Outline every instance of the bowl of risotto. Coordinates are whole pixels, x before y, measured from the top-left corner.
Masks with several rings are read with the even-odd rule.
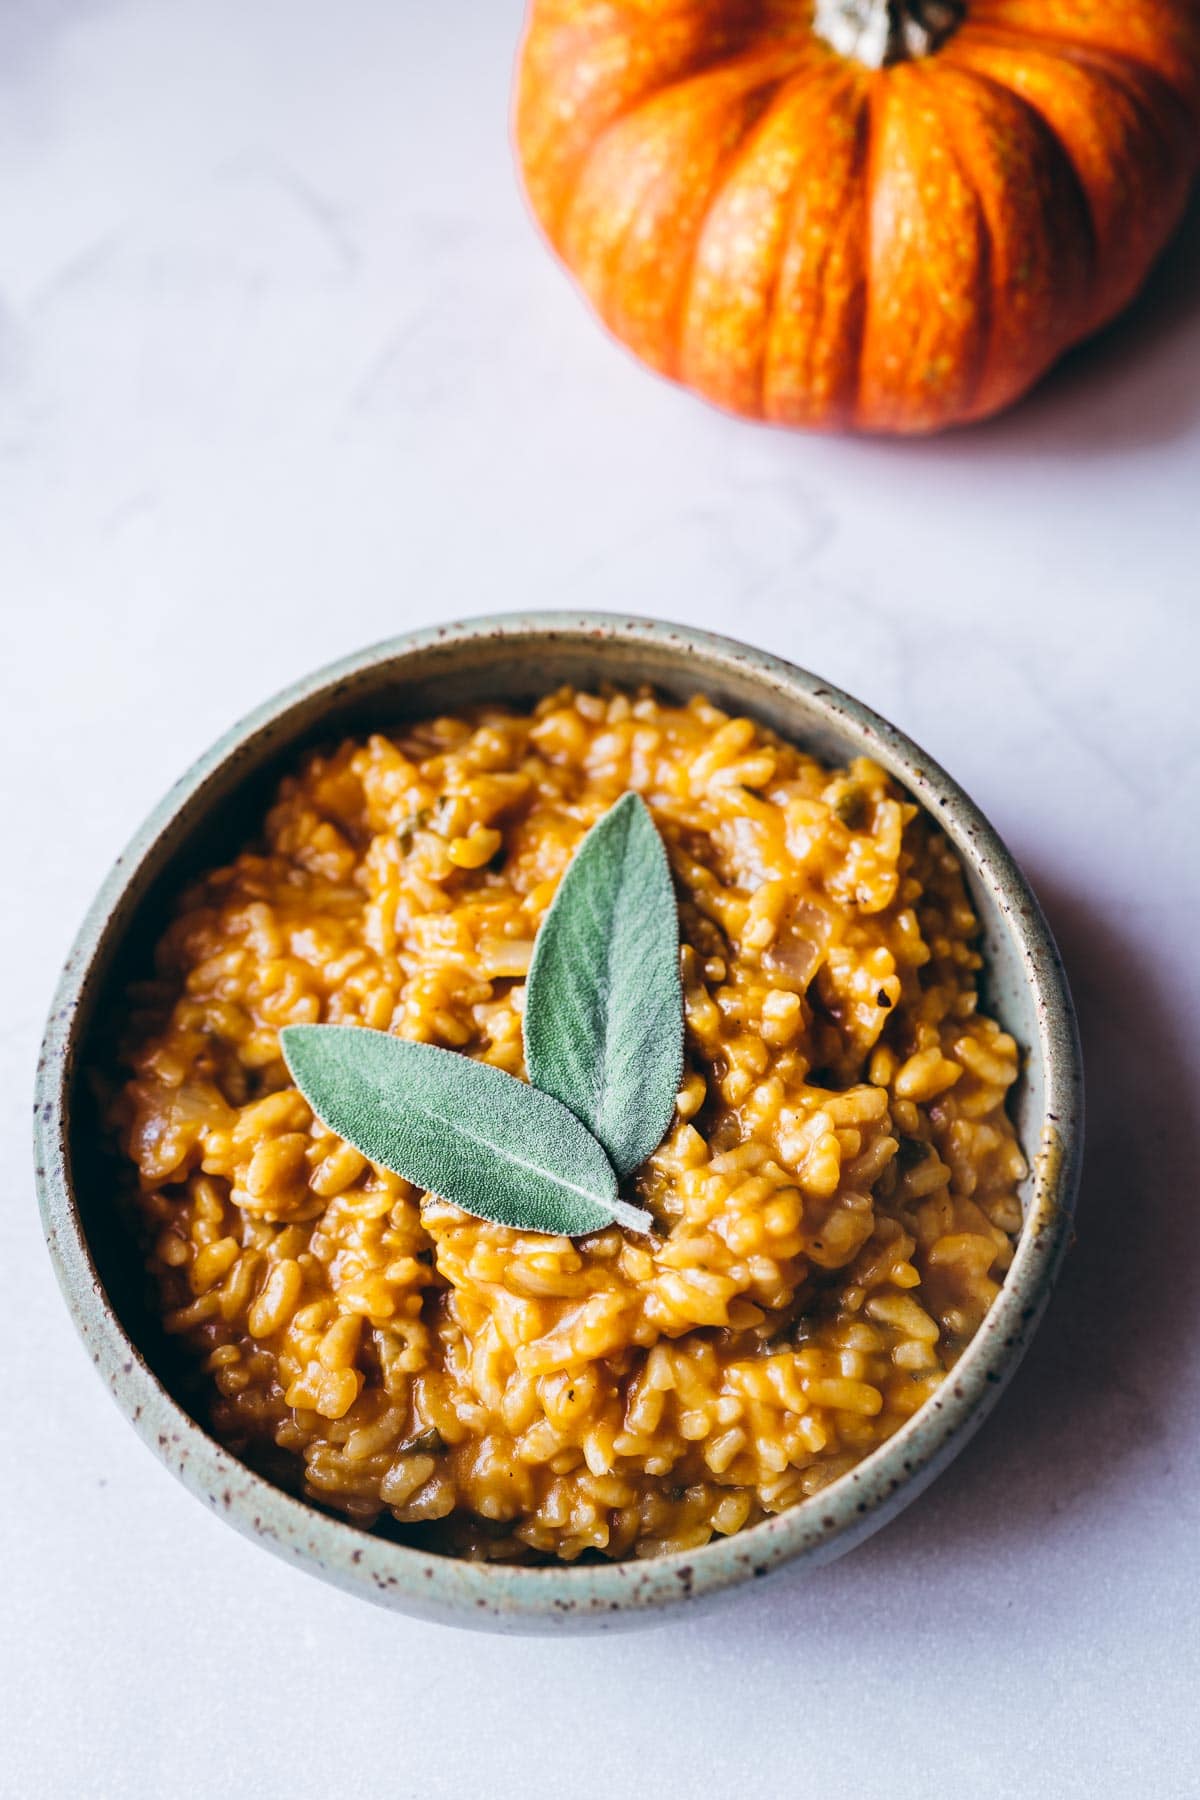
[[[240,722],[169,792],[112,871],[79,934],[53,1005],[37,1080],[37,1175],[47,1239],[64,1295],[99,1372],[148,1444],[204,1503],[270,1549],[371,1600],[427,1618],[512,1631],[617,1626],[660,1618],[788,1565],[814,1567],[851,1548],[917,1496],[977,1428],[1016,1366],[1044,1307],[1069,1234],[1082,1138],[1081,1068],[1071,1002],[1052,938],[1020,871],[970,799],[914,744],[863,705],[776,657],[709,634],[623,616],[532,613],[417,631],[315,673]],[[416,1053],[528,1101],[528,1011],[545,923],[590,832],[624,800],[661,848],[682,1067],[646,1039],[646,1084],[668,1080],[664,1115],[611,1178],[613,1215],[557,1230],[490,1208],[490,1149],[464,1159],[472,1212],[313,1099],[285,1047],[328,1025],[338,1043]],[[473,1102],[443,1128],[502,1136],[504,1120]]]

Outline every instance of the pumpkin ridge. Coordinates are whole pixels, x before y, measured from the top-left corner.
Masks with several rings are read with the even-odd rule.
[[[849,314],[852,334],[845,347],[845,363],[852,372],[837,407],[837,417],[825,421],[832,426],[852,417],[857,405],[860,362],[866,322],[869,242],[869,169],[871,122],[871,83],[863,83],[853,70],[844,75],[851,97],[859,100],[857,159],[857,181],[864,190],[862,216],[866,222],[860,259],[862,303]],[[799,172],[788,202],[788,224],[766,311],[760,384],[764,417],[766,413],[766,381],[775,317],[785,273],[787,242],[801,203],[803,172]],[[829,299],[825,278],[833,247],[828,242],[814,282],[821,296],[820,317],[810,337],[807,360],[806,385],[813,387],[815,344],[824,341]]]
[[[984,241],[986,263],[988,223],[971,165],[956,143],[952,150],[952,168],[957,184],[944,179],[948,129],[943,117],[941,86],[931,62],[906,62],[871,74],[872,133],[865,249],[866,288],[856,428],[871,432],[923,433],[939,429],[947,417],[967,417],[967,397],[974,392],[987,320],[980,302],[981,270],[971,269],[969,290],[954,291],[954,255],[964,239],[947,233],[951,202],[956,200],[975,242]]]
[[[996,319],[993,298],[993,277],[996,265],[996,245],[993,225],[978,176],[955,119],[953,99],[934,70],[917,69],[916,74],[929,87],[931,106],[934,101],[963,180],[974,196],[980,231],[979,264],[976,272],[974,301],[979,322],[977,347],[963,386],[963,409],[969,417],[978,406],[991,365],[995,345]]]
[[[697,227],[680,272],[670,316],[670,331],[675,347],[672,376],[679,380],[683,354],[684,326],[693,296],[693,286],[706,226],[724,190],[733,177],[737,167],[751,151],[755,140],[768,124],[771,111],[787,85],[804,77],[800,70],[775,82],[757,113],[717,167],[703,206],[698,213]]]
[[[677,379],[678,346],[671,347],[670,334],[678,323],[680,287],[694,256],[695,239],[682,257],[659,312],[654,352],[635,340],[627,296],[636,274],[629,261],[631,238],[653,207],[655,195],[674,178],[674,159],[632,198],[627,214],[593,259],[590,277],[580,265],[583,259],[572,238],[577,232],[585,242],[592,222],[610,212],[605,194],[605,161],[620,142],[620,133],[631,134],[630,147],[643,148],[659,124],[659,113],[668,119],[683,112],[688,99],[711,102],[717,116],[733,123],[738,135],[721,154],[710,173],[715,188],[728,161],[738,153],[748,130],[759,120],[779,79],[780,52],[759,48],[645,94],[622,117],[604,128],[589,146],[562,221],[559,248],[570,266],[579,274],[598,314],[613,332],[653,366]],[[700,230],[712,196],[696,203],[696,231]],[[753,111],[749,123],[738,129],[733,115],[741,108]],[[795,52],[785,52],[782,67],[795,63]],[[677,226],[675,243],[679,246],[682,232]],[[729,79],[740,71],[740,85]]]
[[[862,258],[863,300],[856,323],[855,339],[851,354],[854,373],[850,412],[851,421],[860,429],[870,429],[860,412],[864,383],[864,362],[872,300],[874,235],[872,199],[875,191],[877,154],[880,138],[878,108],[883,87],[878,78],[865,82],[865,112],[863,154],[863,181],[865,190],[862,231]]]
[[[639,94],[622,107],[596,131],[575,171],[576,183],[582,177],[589,162],[606,144],[611,135],[632,122],[641,111],[650,109],[666,98],[712,77],[726,74],[742,61],[749,67],[759,60],[769,64],[784,55],[799,61],[803,55],[801,47],[792,52],[784,46],[767,45],[743,49],[732,56],[716,56],[705,64],[673,77]],[[791,75],[774,77],[764,73],[763,86],[773,79],[777,81],[791,79]],[[747,92],[755,91],[752,83]]]
[[[1095,279],[1098,247],[1096,223],[1088,194],[1067,145],[1046,115],[1018,89],[996,75],[984,70],[973,68],[964,71],[977,81],[1015,100],[1041,131],[1077,191],[1082,218],[1088,229],[1088,267],[1083,286]]]
[[[691,275],[681,329],[679,379],[724,409],[777,422],[828,428],[846,419],[853,396],[853,365],[846,348],[851,315],[861,304],[862,123],[864,86],[859,73],[823,49],[780,82],[763,117],[743,139],[736,158],[707,207]],[[812,153],[831,127],[839,133],[828,158]]]
[[[987,67],[989,51],[1006,55],[1034,81],[1043,68],[1050,72],[1067,67],[1095,88],[1098,99],[1105,97],[1105,88],[1119,96],[1147,141],[1155,146],[1167,192],[1159,197],[1158,214],[1171,213],[1169,171],[1183,169],[1191,140],[1187,109],[1178,94],[1156,70],[1100,50],[1064,51],[1057,44],[1028,46],[1007,33],[991,33],[963,48],[952,60],[956,66],[1001,85],[1037,114],[1073,169],[1092,234],[1092,285],[1097,291],[1085,321],[1063,346],[1067,348],[1109,320],[1143,283],[1144,270],[1130,288],[1127,264],[1128,237],[1103,226],[1086,169],[1086,156],[1048,108],[1043,94],[1018,85],[1013,70]],[[1188,181],[1180,172],[1176,214],[1186,199]],[[1154,237],[1157,221],[1149,223],[1139,215],[1144,241]],[[1124,142],[1111,147],[1114,160],[1132,153]],[[1132,175],[1128,184],[1137,198],[1136,183]]]
[[[954,40],[949,41],[939,54],[945,62],[956,61],[961,50],[994,41],[1018,54],[1026,52],[1031,38],[1038,51],[1073,61],[1101,64],[1112,71],[1123,65],[1136,70],[1144,77],[1153,82],[1192,118],[1197,115],[1190,99],[1160,68],[1133,49],[1125,50],[1056,32],[1031,29],[1024,31],[998,24],[973,20]]]
[[[1200,103],[1200,9],[1194,10],[1189,26],[1190,43],[1179,42],[1176,47],[1181,60],[1189,66],[1185,87],[1170,76],[1164,66],[1151,61],[1138,44],[1128,38],[1117,42],[1047,26],[1043,15],[1028,15],[1010,0],[973,0],[973,9],[962,31],[971,35],[983,32],[1003,33],[1019,49],[1030,39],[1042,47],[1057,47],[1063,52],[1105,56],[1137,67],[1156,77],[1182,101],[1191,116],[1196,118]]]
[[[825,58],[813,61],[804,58],[800,66],[779,81],[763,110],[744,135],[710,190],[688,262],[675,329],[679,352],[678,379],[690,380],[688,347],[692,336],[693,306],[697,299],[696,284],[706,235],[720,206],[729,200],[731,191],[761,148],[762,141],[778,123],[778,113],[801,91],[828,76]],[[775,311],[786,268],[786,250],[801,195],[805,169],[798,164],[783,202],[785,218],[778,258],[763,301],[755,368],[752,384],[758,398],[757,415],[767,417],[765,389],[770,344]],[[836,80],[846,80],[839,72]]]
[[[662,334],[668,358],[661,366],[672,379],[681,379],[683,325],[686,318],[698,259],[707,223],[732,173],[759,131],[764,127],[780,84],[779,78],[773,76],[746,91],[738,103],[747,109],[735,140],[728,145],[713,168],[707,191],[697,209],[695,227],[675,276],[675,284],[664,313]]]
[[[948,62],[957,75],[1002,96],[1007,103],[1015,104],[1034,128],[1043,152],[1056,164],[1059,184],[1065,179],[1077,203],[1076,214],[1086,233],[1082,248],[1086,266],[1080,275],[1078,296],[1065,291],[1063,269],[1055,269],[1052,284],[1054,299],[1052,313],[1056,327],[1048,343],[1040,348],[1036,361],[1027,368],[1023,383],[1012,398],[1027,390],[1079,337],[1086,334],[1086,323],[1077,328],[1070,323],[1074,308],[1081,308],[1096,281],[1099,245],[1095,219],[1086,190],[1068,150],[1048,120],[1015,87],[984,71]],[[968,417],[982,416],[996,409],[990,396],[982,396],[988,378],[994,376],[991,354],[983,365],[980,387]],[[987,211],[987,182],[975,182],[990,241],[994,242],[994,227]],[[1063,235],[1061,226],[1053,235],[1056,242]]]
[[[656,75],[651,83],[619,101],[614,111],[594,127],[568,169],[560,172],[554,204],[543,211],[535,202],[534,210],[549,240],[560,253],[564,222],[571,209],[574,192],[590,160],[606,135],[671,88],[721,69],[731,58],[748,54],[750,25],[745,23],[727,37],[715,29],[709,42],[693,52],[695,60],[684,60],[678,69]],[[529,85],[549,85],[557,89],[562,86],[554,57],[546,56],[535,68],[536,6],[531,9],[519,52],[514,125],[521,159],[528,170],[540,161],[540,155],[528,152],[523,140],[525,132],[524,113],[537,114],[527,89]],[[570,46],[576,55],[586,56],[615,45],[627,47],[636,42],[633,19],[626,17],[622,22]],[[544,35],[554,40],[573,37],[570,7]],[[686,1],[675,10],[685,16],[688,9]]]

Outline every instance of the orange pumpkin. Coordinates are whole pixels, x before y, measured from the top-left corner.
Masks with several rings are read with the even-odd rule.
[[[1133,297],[1181,213],[1200,154],[1200,0],[532,0],[518,76],[515,135],[530,199],[544,230],[611,330],[649,365],[735,412],[797,426],[923,433],[989,415],[1021,395],[1064,350],[1106,322]]]

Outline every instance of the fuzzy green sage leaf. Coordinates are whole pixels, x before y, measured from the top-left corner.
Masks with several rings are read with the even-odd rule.
[[[563,877],[536,939],[527,985],[524,1018],[525,1055],[531,1082],[570,1108],[602,1145],[619,1176],[629,1175],[659,1145],[671,1121],[683,1069],[683,1006],[680,976],[678,915],[666,850],[641,797],[628,792],[587,834]]]
[[[619,1200],[617,1177],[600,1144],[564,1104],[505,1072],[450,1051],[358,1026],[294,1025],[280,1031],[282,1053],[293,1079],[320,1121],[371,1160],[478,1217],[515,1229],[573,1236],[596,1231],[616,1221],[639,1233],[653,1228],[648,1214]]]

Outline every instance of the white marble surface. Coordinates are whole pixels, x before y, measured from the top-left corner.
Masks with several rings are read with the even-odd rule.
[[[3,1408],[2,1792],[18,1796],[582,1795],[779,1792],[790,1795],[1189,1796],[1200,1790],[1195,1701],[1200,1580],[1197,1132],[1197,507],[1200,494],[1200,213],[1136,316],[1001,423],[955,440],[905,448],[792,438],[728,421],[639,371],[594,328],[532,235],[514,188],[506,142],[507,85],[519,0],[173,0],[5,0],[0,10],[0,797],[8,872],[0,897],[6,979],[0,1038],[6,1185],[0,1212]],[[963,779],[1027,863],[1064,945],[1083,1011],[1093,1119],[1078,1246],[1042,1335],[994,1423],[923,1502],[857,1554],[812,1580],[765,1583],[717,1618],[605,1641],[495,1641],[409,1623],[330,1591],[237,1538],[158,1468],[92,1376],[56,1292],[37,1228],[26,1140],[35,1040],[59,962],[98,879],[160,790],[229,722],[260,697],[327,658],[415,623],[507,607],[563,604],[637,610],[729,629],[815,667],[894,717]]]

